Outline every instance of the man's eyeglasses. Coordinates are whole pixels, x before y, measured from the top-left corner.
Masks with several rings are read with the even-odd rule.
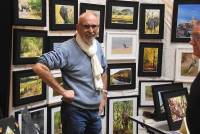
[[[99,25],[79,25],[82,27],[86,29],[91,29],[89,28],[95,29],[99,27]]]

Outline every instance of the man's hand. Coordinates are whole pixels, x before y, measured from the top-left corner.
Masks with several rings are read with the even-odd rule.
[[[107,93],[103,95],[102,98],[102,99],[99,106],[99,113],[102,114],[100,113],[104,112],[104,108],[107,102]]]
[[[74,99],[74,91],[72,90],[65,90],[62,95],[63,95],[64,102],[65,101],[71,103]]]

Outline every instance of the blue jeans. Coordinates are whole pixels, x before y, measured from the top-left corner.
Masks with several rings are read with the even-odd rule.
[[[101,134],[102,125],[101,124],[101,118],[99,114],[99,110],[97,109],[93,110],[83,109],[72,105],[67,103],[63,102],[61,106],[61,112],[62,130],[63,134]]]

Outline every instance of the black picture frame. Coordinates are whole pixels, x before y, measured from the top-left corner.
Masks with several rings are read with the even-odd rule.
[[[156,121],[157,120],[164,120],[166,119],[165,112],[161,96],[161,93],[167,91],[171,91],[177,89],[182,89],[183,87],[183,83],[172,83],[174,84],[170,84],[156,85],[152,85],[152,89],[153,99],[155,111],[154,112]]]
[[[13,105],[14,107],[22,105],[36,102],[41,101],[46,99],[46,85],[38,75],[37,77],[37,74],[32,71],[34,70],[23,70],[21,71],[14,71],[13,74]],[[34,90],[34,94],[32,96],[33,91],[31,90]]]
[[[78,20],[78,0],[62,1],[64,0],[50,0],[49,3],[49,29],[53,31],[62,30],[74,30],[76,29],[76,25]],[[58,11],[60,13],[55,13]]]
[[[16,25],[36,26],[46,26],[46,0],[42,0],[33,1],[31,2],[27,0],[27,1],[18,0],[14,0],[13,3],[13,24]],[[37,6],[39,5],[40,7]],[[39,3],[37,2],[39,1]]]
[[[88,3],[80,3],[80,14],[82,14],[82,13],[87,11],[88,10],[94,11],[95,12],[99,12],[99,34],[97,38],[97,40],[101,43],[103,43],[104,37],[104,23],[105,9],[105,5],[90,4]]]
[[[195,21],[200,19],[200,14],[199,16],[200,8],[200,1],[196,0],[189,0],[191,1],[183,0],[176,0],[174,1],[173,10],[172,29],[171,36],[171,42],[189,42],[190,40],[190,35],[192,30],[192,26]],[[181,23],[178,22],[180,21]],[[186,13],[187,11],[187,15]]]
[[[13,36],[13,63],[14,65],[21,64],[32,64],[36,63],[37,58],[41,56],[44,53],[48,51],[47,42],[47,33],[46,31],[36,30],[30,30],[14,29]]]
[[[162,98],[164,105],[165,110],[166,112],[166,116],[169,128],[169,130],[176,130],[180,129],[183,118],[186,116],[186,110],[187,106],[188,94],[187,88],[181,88],[183,89],[171,90],[173,91],[168,91],[161,93]]]
[[[106,5],[106,28],[109,29],[137,29],[138,19],[138,10],[139,2],[133,1],[127,1],[111,0],[107,0]],[[126,21],[124,20],[126,19],[119,17],[117,21],[113,23],[112,20],[113,22],[112,18],[113,8],[115,8],[115,12],[116,12],[118,7],[118,10],[122,10],[117,12],[127,12],[129,13],[125,13],[129,15],[127,18],[131,19]],[[124,8],[126,9],[123,9]]]
[[[139,49],[138,67],[138,76],[150,76],[154,77],[157,76],[161,76],[162,60],[163,44],[164,43],[154,43],[144,42],[140,42]],[[145,62],[145,61],[149,61],[150,62]],[[154,58],[151,58],[152,57]]]
[[[48,36],[48,50],[50,51],[55,49],[53,48],[57,45],[59,44],[57,43],[61,43],[70,39],[74,37],[72,36]]]
[[[19,127],[19,125],[13,116],[9,116],[9,117],[4,118],[0,120],[0,133],[3,134],[20,134]]]
[[[140,17],[139,38],[142,39],[163,39],[164,23],[164,17],[165,5],[163,4],[140,4]]]
[[[136,64],[134,63],[122,63],[118,64],[108,64],[107,75],[108,73],[108,89],[111,90],[120,90],[131,89],[135,89],[136,81]],[[117,77],[119,77],[114,79],[115,75]]]

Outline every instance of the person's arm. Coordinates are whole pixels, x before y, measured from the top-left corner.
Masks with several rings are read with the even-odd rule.
[[[62,87],[53,77],[48,67],[45,65],[41,63],[36,63],[36,64],[32,66],[33,71],[48,85],[55,91],[59,94],[63,96],[65,101],[71,102],[73,100],[74,96],[74,91],[72,90],[67,90]]]
[[[108,73],[104,72],[101,77],[102,77],[103,85],[102,98],[99,108],[99,112],[102,113],[104,109],[105,104],[106,106],[107,98],[107,74]]]

